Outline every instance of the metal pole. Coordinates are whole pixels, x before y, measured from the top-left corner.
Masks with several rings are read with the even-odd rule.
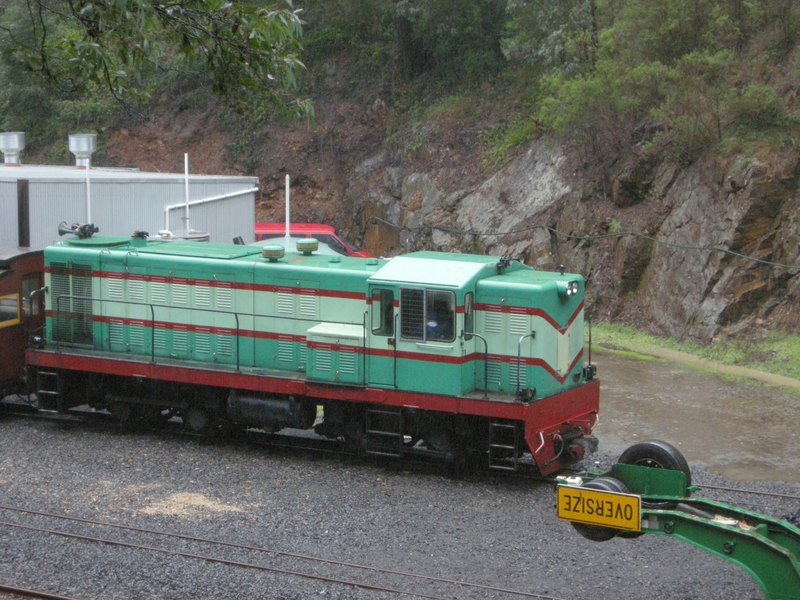
[[[288,249],[288,244],[290,237],[290,176],[287,174],[285,177],[285,237]]]
[[[190,228],[189,227],[189,165],[188,152],[184,154],[185,162],[185,215],[184,219],[185,223],[185,232],[188,240]]]
[[[86,173],[86,224],[92,223],[91,214],[91,200],[90,183],[90,179],[91,157],[87,158]]]

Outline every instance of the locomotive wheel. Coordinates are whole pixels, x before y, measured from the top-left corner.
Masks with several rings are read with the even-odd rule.
[[[366,451],[366,429],[363,417],[359,416],[351,416],[344,425],[344,441],[346,448],[350,451],[361,454]]]
[[[183,417],[184,422],[187,428],[194,432],[206,435],[210,434],[212,432],[214,425],[214,420],[211,414],[206,410],[198,408],[190,408]]]
[[[618,529],[572,522],[572,525],[579,534],[589,540],[598,542],[607,541],[624,532]],[[629,493],[627,486],[616,478],[610,477],[600,477],[589,482],[582,486],[583,488],[622,493]]]
[[[147,424],[154,425],[160,425],[170,420],[175,414],[172,409],[164,409],[159,406],[144,406],[142,409],[142,418]]]
[[[687,486],[691,485],[691,472],[686,460],[679,450],[667,442],[656,440],[637,443],[630,447],[621,454],[617,463],[680,471],[684,473]]]
[[[123,425],[129,425],[133,420],[136,412],[133,404],[127,402],[114,400],[109,406],[108,410],[117,422]]]

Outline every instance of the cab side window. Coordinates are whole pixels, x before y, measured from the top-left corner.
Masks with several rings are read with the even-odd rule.
[[[374,335],[391,336],[394,334],[394,292],[389,289],[376,289],[372,291],[371,305],[372,315],[372,331]]]
[[[455,293],[447,291],[431,290],[409,288],[402,288],[401,292],[400,305],[400,320],[401,338],[408,340],[433,341],[454,341],[456,309],[455,304]]]

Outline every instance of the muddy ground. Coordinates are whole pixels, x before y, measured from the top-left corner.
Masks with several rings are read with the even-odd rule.
[[[680,449],[691,466],[703,466],[735,481],[780,481],[800,484],[800,433],[798,429],[800,418],[800,388],[792,386],[792,380],[774,380],[772,385],[747,377],[750,373],[744,370],[735,375],[712,371],[713,366],[675,353],[666,354],[673,360],[654,357],[639,359],[617,353],[594,350],[592,357],[601,380],[601,416],[595,431],[602,451],[620,452],[633,443],[646,439],[661,439],[670,442]]]

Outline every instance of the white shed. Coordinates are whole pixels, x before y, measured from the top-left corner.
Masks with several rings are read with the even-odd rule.
[[[7,158],[5,164],[0,165],[0,246],[25,246],[37,249],[45,247],[59,238],[58,223],[93,223],[103,235],[130,235],[135,231],[145,231],[154,236],[167,229],[177,236],[186,235],[187,231],[206,232],[212,242],[231,242],[240,235],[246,244],[254,240],[255,216],[254,212],[258,178],[239,176],[187,175],[180,173],[146,173],[139,170],[77,166],[52,166],[22,165]]]

